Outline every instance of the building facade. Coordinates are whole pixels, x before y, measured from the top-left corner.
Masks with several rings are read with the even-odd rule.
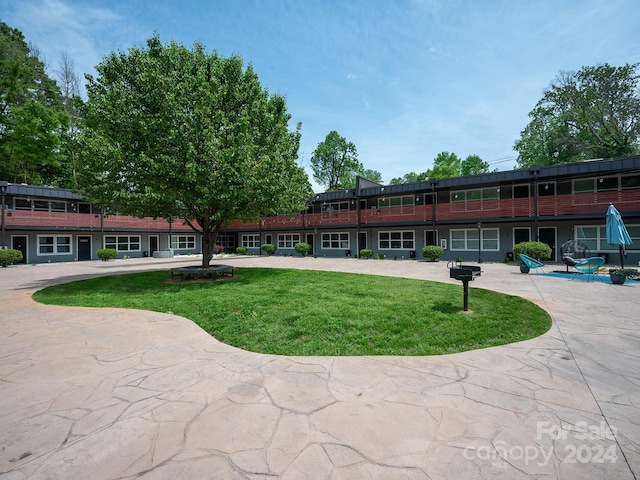
[[[512,246],[522,241],[537,240],[552,246],[552,262],[558,262],[560,246],[567,240],[579,240],[586,244],[594,255],[603,255],[609,264],[619,263],[618,246],[607,245],[605,224],[608,205],[613,203],[621,214],[633,241],[626,249],[625,265],[637,266],[640,261],[640,156],[595,160],[556,166],[540,167],[398,185],[379,185],[358,177],[356,189],[320,193],[309,199],[306,211],[297,214],[266,217],[256,224],[238,223],[228,226],[217,240],[228,252],[245,245],[249,252],[258,255],[262,244],[271,243],[277,246],[276,254],[293,254],[296,242],[310,243],[314,256],[331,257],[356,256],[360,249],[367,248],[390,259],[420,258],[422,247],[431,243],[445,247],[444,260],[486,261],[497,262],[512,258]],[[141,257],[172,248],[180,254],[200,253],[201,241],[197,234],[177,219],[171,225],[165,220],[141,219],[117,215],[104,215],[71,191],[0,182],[5,185],[1,245],[22,250],[26,263],[34,263],[96,259],[96,249],[106,247],[116,248],[121,256]]]

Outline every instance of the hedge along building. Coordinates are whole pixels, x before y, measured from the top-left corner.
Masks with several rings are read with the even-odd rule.
[[[313,255],[331,257],[356,256],[360,249],[369,248],[387,258],[407,259],[419,257],[423,245],[437,244],[445,247],[445,261],[461,257],[466,261],[500,261],[511,257],[513,245],[523,241],[538,240],[552,246],[552,261],[558,261],[560,245],[569,239],[583,241],[594,255],[602,255],[615,264],[617,247],[606,243],[606,211],[612,202],[620,212],[634,243],[628,247],[627,265],[637,265],[640,260],[640,156],[589,161],[398,185],[380,185],[358,177],[355,189],[320,193],[309,199],[307,211],[295,214],[266,217],[256,224],[238,223],[226,227],[217,241],[228,251],[234,251],[236,246],[245,246],[250,253],[260,254],[260,244],[271,243],[277,246],[276,254],[293,254],[295,243],[304,242],[311,244]],[[3,233],[11,237],[6,245],[26,251],[24,262],[34,263],[96,259],[96,249],[104,247],[116,248],[121,256],[141,257],[172,246],[177,253],[199,253],[201,246],[199,235],[176,219],[170,227],[168,221],[102,214],[72,191],[8,184],[4,204],[7,215],[3,224]]]

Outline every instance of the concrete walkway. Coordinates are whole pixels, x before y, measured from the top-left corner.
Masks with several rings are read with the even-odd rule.
[[[512,345],[437,357],[283,357],[250,353],[219,343],[188,320],[174,315],[139,311],[44,306],[31,301],[31,293],[45,286],[96,275],[114,274],[198,263],[193,257],[21,266],[0,269],[0,476],[2,480],[25,479],[469,479],[553,478],[574,479],[637,479],[640,474],[640,282],[628,282],[624,286],[521,274],[515,265],[483,264],[482,277],[471,284],[470,305],[473,309],[473,288],[485,288],[526,297],[551,312],[554,322],[550,331],[538,338]],[[224,258],[224,264],[332,270],[449,281],[446,263],[273,257]]]

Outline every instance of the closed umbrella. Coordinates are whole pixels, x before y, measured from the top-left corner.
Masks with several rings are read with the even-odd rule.
[[[630,245],[632,242],[631,238],[625,226],[620,214],[613,204],[610,204],[606,216],[606,235],[608,244],[613,245],[618,245],[619,247],[621,268],[624,268],[624,245]]]

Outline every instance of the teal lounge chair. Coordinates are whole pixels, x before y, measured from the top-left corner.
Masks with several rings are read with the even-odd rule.
[[[598,269],[604,265],[605,261],[604,257],[590,257],[583,260],[577,262],[574,266],[578,272],[571,278],[574,279],[576,274],[577,275],[581,273],[587,275],[587,281],[591,281],[591,280],[597,273]]]
[[[522,253],[521,252],[519,256],[521,260],[530,270],[536,270],[536,274],[538,273],[536,269],[540,269],[545,266],[544,265],[543,263],[525,254]]]

